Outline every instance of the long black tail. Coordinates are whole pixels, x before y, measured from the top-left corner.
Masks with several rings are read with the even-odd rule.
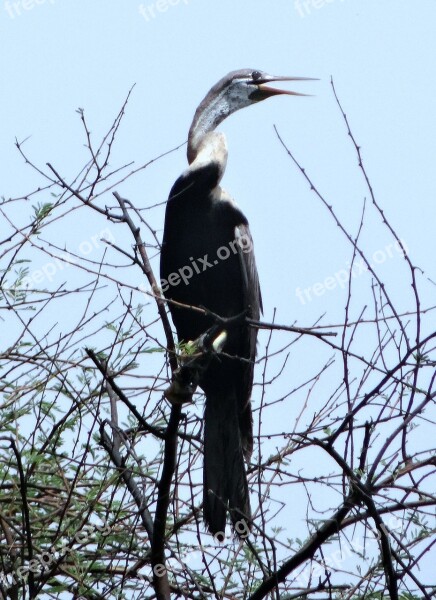
[[[209,531],[214,535],[219,534],[225,535],[226,513],[229,512],[235,532],[240,535],[247,535],[251,522],[251,510],[238,415],[238,406],[236,395],[231,393],[208,394],[206,398],[204,444],[204,519]]]

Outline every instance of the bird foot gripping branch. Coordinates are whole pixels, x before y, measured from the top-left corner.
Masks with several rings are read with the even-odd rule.
[[[227,332],[223,329],[217,335],[217,326],[215,325],[197,339],[184,344],[181,353],[178,355],[179,367],[174,373],[170,386],[165,389],[164,394],[165,398],[173,404],[183,404],[192,402],[192,397],[196,390],[202,373],[207,367],[213,353],[220,353],[227,339]]]

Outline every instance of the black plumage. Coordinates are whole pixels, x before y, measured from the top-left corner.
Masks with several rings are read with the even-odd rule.
[[[246,217],[228,200],[222,200],[213,192],[217,177],[218,166],[212,163],[204,168],[208,175],[190,171],[180,177],[172,188],[167,206],[161,264],[161,275],[164,279],[188,266],[194,272],[186,285],[181,279],[179,285],[168,285],[166,297],[184,304],[204,307],[222,317],[233,317],[246,311],[247,317],[259,319],[260,296],[251,238]],[[249,523],[251,515],[244,459],[249,460],[253,444],[251,406],[250,401],[256,345],[256,331],[242,321],[229,329],[223,352],[236,358],[221,354],[214,356],[201,376],[200,385],[206,396],[204,442],[204,517],[211,533],[224,532],[227,508],[234,524],[243,517]],[[172,316],[180,341],[194,340],[214,324],[212,317],[206,317],[195,311],[170,305]],[[200,272],[195,273],[194,261]]]

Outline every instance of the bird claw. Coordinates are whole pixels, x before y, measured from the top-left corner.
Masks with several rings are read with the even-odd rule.
[[[192,402],[192,397],[196,390],[201,374],[207,366],[210,360],[211,353],[221,351],[227,339],[227,332],[222,330],[216,335],[216,327],[213,327],[195,340],[191,340],[186,343],[183,348],[183,352],[178,357],[180,365],[178,369],[174,372],[171,384],[165,389],[164,394],[165,398],[173,404],[184,404]]]
[[[164,396],[171,404],[176,405],[191,403],[192,401],[192,397],[196,389],[196,384],[195,386],[190,383],[186,384],[177,380],[177,371],[175,377],[171,383],[164,391]]]

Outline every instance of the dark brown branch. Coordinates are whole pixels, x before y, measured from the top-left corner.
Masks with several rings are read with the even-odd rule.
[[[170,493],[172,482],[177,460],[177,433],[182,414],[180,405],[172,405],[170,418],[166,433],[165,442],[164,460],[161,477],[158,488],[158,496],[153,531],[152,554],[153,580],[157,598],[159,600],[170,600],[170,590],[167,572],[165,565],[165,554],[164,550],[166,529],[166,523],[170,499]]]
[[[170,417],[165,436],[164,460],[161,478],[158,487],[158,496],[153,531],[151,559],[152,557],[153,582],[158,600],[170,600],[170,588],[167,571],[165,565],[165,554],[164,550],[165,538],[165,530],[170,499],[170,492],[176,465],[177,451],[178,428],[181,417],[181,406],[172,405]],[[139,228],[135,226],[128,212],[126,201],[118,193],[114,192],[115,197],[120,205],[124,218],[132,233],[142,260],[142,269],[148,280],[155,298],[159,314],[166,337],[170,365],[173,373],[177,370],[177,359],[174,352],[175,346],[171,328],[166,311],[166,305],[161,296],[161,292],[152,271]]]
[[[0,441],[8,442],[14,453],[17,463],[17,468],[19,476],[20,486],[20,493],[22,501],[23,523],[23,531],[26,541],[28,560],[31,561],[33,557],[32,532],[30,522],[30,515],[27,494],[26,479],[25,477],[20,453],[14,440],[10,437],[5,437],[1,436]],[[34,574],[30,570],[29,575],[29,599],[35,598],[36,591]]]
[[[114,440],[112,441],[104,429],[104,427],[107,421],[103,421],[100,426],[101,443],[107,452],[112,461],[119,471],[138,508],[142,523],[149,536],[150,541],[152,542],[153,532],[153,523],[151,515],[148,509],[143,495],[139,489],[133,477],[132,470],[126,466],[125,461],[121,455],[116,444],[116,436],[119,436],[119,432],[112,425]]]
[[[321,332],[311,328],[304,328],[292,326],[282,325],[257,321],[247,318],[246,320],[249,325],[257,329],[278,330],[287,331],[303,335],[310,335],[321,339],[325,337],[333,337],[337,336],[337,332]]]
[[[121,208],[123,215],[125,221],[132,233],[142,260],[142,269],[147,278],[156,301],[159,314],[166,338],[167,347],[169,354],[169,363],[173,372],[177,367],[177,360],[174,351],[174,340],[165,307],[165,301],[161,296],[161,292],[153,273],[145,248],[144,242],[142,240],[139,228],[135,226],[128,212],[126,204],[127,201],[120,196],[117,192],[112,192],[117,200]]]
[[[115,382],[114,377],[108,374],[107,368],[100,360],[92,349],[85,348],[85,352],[89,356],[103,376],[105,381],[110,385],[113,390],[120,399],[129,409],[138,421],[143,430],[152,434],[161,439],[165,439],[165,434],[162,429],[149,425],[147,422],[139,412],[136,407],[127,397]]]

